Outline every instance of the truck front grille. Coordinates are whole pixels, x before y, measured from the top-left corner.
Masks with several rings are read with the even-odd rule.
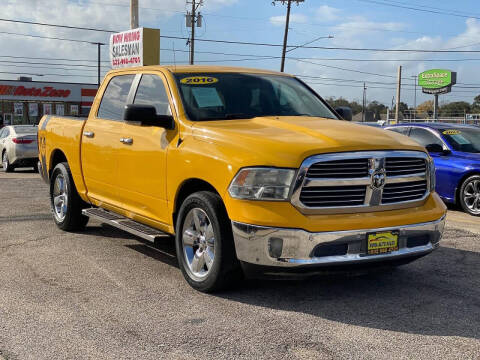
[[[312,178],[359,178],[368,176],[368,159],[345,159],[347,160],[342,160],[323,162],[319,162],[311,165],[307,173],[307,177]]]
[[[428,196],[430,187],[430,178],[427,153],[412,151],[373,151],[371,152],[339,153],[314,156],[306,159],[299,170],[291,201],[301,211],[305,213],[365,212],[416,206]]]
[[[366,190],[366,186],[337,186],[335,187],[304,187],[301,192],[300,199],[303,204],[310,207],[346,207],[363,205],[365,200]]]
[[[423,180],[422,181],[408,182],[399,183],[393,184],[388,184],[384,187],[383,191],[382,204],[388,204],[395,203],[399,202],[417,200],[423,198],[427,191],[427,181]]]
[[[399,158],[392,157],[394,158],[387,158],[385,165],[386,174],[389,176],[403,175],[407,175],[426,172],[426,161],[423,159],[415,158],[397,157]]]

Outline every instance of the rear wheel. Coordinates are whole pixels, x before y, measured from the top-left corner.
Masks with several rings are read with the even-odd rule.
[[[234,285],[241,279],[242,275],[239,262],[236,257],[233,239],[231,224],[221,199],[218,195],[211,192],[202,191],[193,194],[186,198],[180,209],[176,226],[176,249],[178,261],[183,274],[188,283],[194,288],[203,292],[210,292],[224,288],[230,285]]]
[[[89,218],[81,214],[82,209],[86,207],[85,203],[80,198],[76,190],[71,174],[68,163],[64,162],[65,163],[59,163],[53,170],[50,182],[50,190],[51,206],[55,223],[62,230],[69,231],[82,230],[86,225]]]
[[[474,216],[480,216],[480,175],[473,175],[466,179],[461,186],[460,190],[459,195],[460,204],[464,211]]]
[[[8,156],[6,151],[4,151],[2,155],[2,168],[4,172],[12,172],[14,168],[10,163],[8,157]]]

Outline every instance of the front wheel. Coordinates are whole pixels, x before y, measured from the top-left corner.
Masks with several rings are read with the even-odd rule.
[[[2,168],[4,172],[12,172],[13,170],[13,166],[10,164],[7,153],[5,150],[2,155]]]
[[[68,163],[64,162],[65,163],[59,163],[53,170],[50,182],[50,190],[51,206],[55,223],[61,229],[65,231],[73,231],[83,229],[86,225],[89,218],[81,214],[82,209],[85,207],[85,203],[81,200],[76,190],[71,174]]]
[[[211,192],[202,191],[193,194],[186,198],[181,206],[178,216],[176,227],[176,249],[178,261],[183,274],[188,283],[194,288],[203,292],[212,292],[234,284],[241,279],[241,271],[239,262],[236,257],[231,224],[221,199],[218,195]]]
[[[480,175],[473,175],[466,179],[461,186],[459,196],[460,204],[464,211],[474,216],[480,216]]]

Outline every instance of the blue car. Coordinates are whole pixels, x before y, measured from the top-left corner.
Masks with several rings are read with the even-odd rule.
[[[459,204],[465,212],[480,217],[480,127],[460,124],[425,123],[410,123],[386,127],[386,129],[397,132],[410,137],[425,147],[434,161],[436,169],[436,191],[446,203]]]

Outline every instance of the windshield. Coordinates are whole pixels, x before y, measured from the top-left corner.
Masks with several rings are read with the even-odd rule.
[[[457,151],[472,153],[480,153],[480,129],[460,128],[462,129],[445,129],[441,130],[442,135],[453,149]]]
[[[333,112],[310,90],[297,79],[285,76],[257,74],[231,73],[180,73],[175,74],[185,109],[190,119],[196,121],[252,118],[263,116],[307,116],[337,119]]]
[[[37,127],[33,126],[14,126],[14,130],[16,134],[33,134],[37,133]]]

